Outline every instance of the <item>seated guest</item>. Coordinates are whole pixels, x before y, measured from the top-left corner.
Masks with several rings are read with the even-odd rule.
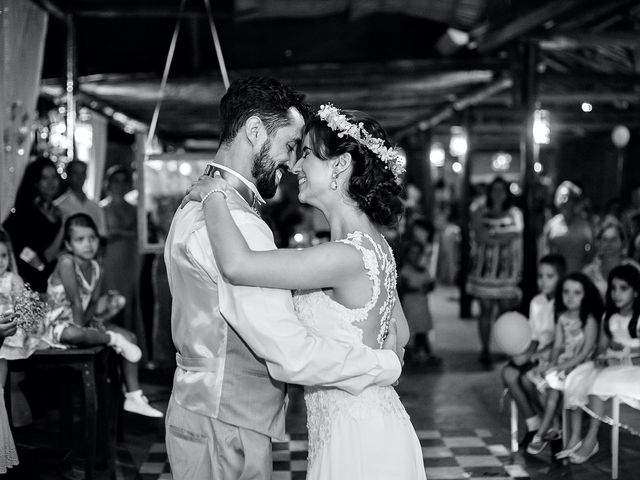
[[[46,157],[39,157],[26,167],[21,183],[18,189],[14,208],[4,223],[4,227],[12,240],[17,263],[18,274],[34,291],[45,293],[47,286],[47,280],[55,267],[59,244],[58,234],[62,226],[62,212],[53,202],[59,193],[61,180],[54,163]]]
[[[571,372],[566,379],[565,398],[565,407],[571,411],[571,429],[569,439],[565,449],[557,454],[557,458],[568,457],[571,463],[577,464],[584,463],[599,451],[597,435],[604,411],[604,401],[615,396],[632,407],[640,409],[640,367],[632,365],[633,359],[637,359],[640,354],[640,344],[638,324],[640,313],[640,271],[630,265],[619,265],[611,270],[608,279],[608,287],[606,297],[606,310],[604,315],[602,333],[596,360],[584,363]],[[581,431],[583,412],[582,408],[591,414],[587,435],[582,439]]]
[[[542,374],[549,366],[551,350],[554,340],[555,325],[554,316],[554,297],[557,286],[565,271],[565,261],[560,255],[546,255],[540,259],[538,266],[537,282],[540,293],[531,300],[529,312],[529,322],[532,334],[531,343],[525,353],[512,358],[503,369],[502,378],[510,394],[518,406],[519,411],[524,415],[527,431],[519,446],[526,449],[538,430],[541,422],[542,404],[541,393],[536,388],[544,382]]]
[[[68,345],[90,346],[95,345],[108,345],[124,357],[123,367],[124,381],[128,391],[125,395],[124,410],[152,417],[162,417],[163,413],[150,406],[139,385],[137,363],[141,357],[141,352],[135,341],[135,336],[129,331],[115,325],[110,321],[124,306],[124,298],[111,292],[101,296],[101,289],[103,278],[101,266],[95,259],[98,251],[98,239],[97,228],[91,217],[81,212],[66,219],[64,230],[64,243],[66,251],[60,257],[57,265],[49,280],[47,292],[51,309],[46,317],[44,339],[51,346],[64,348]]]
[[[561,438],[561,433],[551,425],[556,418],[561,394],[564,390],[566,376],[578,366],[591,358],[597,342],[599,322],[603,311],[602,301],[595,286],[584,274],[574,272],[564,277],[556,291],[554,305],[556,325],[550,363],[544,375],[545,380],[549,387],[546,392],[545,409],[541,423],[526,451],[531,454],[536,455],[544,449],[549,441]]]

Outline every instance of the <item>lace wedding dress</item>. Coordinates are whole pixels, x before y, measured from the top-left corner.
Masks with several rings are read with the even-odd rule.
[[[393,387],[372,386],[356,396],[335,388],[321,387],[306,387],[305,392],[309,446],[307,480],[415,480],[426,479],[421,447],[408,415]],[[355,344],[363,344],[363,331],[360,326],[371,316],[379,319],[380,329],[377,341],[382,344],[387,331],[395,299],[396,268],[390,246],[378,244],[368,235],[356,231],[341,241],[357,248],[362,255],[365,268],[372,283],[372,298],[363,308],[351,309],[336,302],[321,290],[299,291],[294,297],[296,312],[302,323],[311,331],[319,335]]]

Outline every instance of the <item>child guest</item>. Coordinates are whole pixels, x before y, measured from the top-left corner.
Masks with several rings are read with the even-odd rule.
[[[598,321],[601,317],[603,310],[602,302],[598,290],[587,276],[581,273],[571,273],[561,281],[555,296],[555,308],[556,328],[550,362],[551,366],[545,373],[545,379],[550,388],[547,394],[544,415],[538,431],[527,448],[527,452],[531,454],[539,454],[546,446],[548,441],[561,438],[560,432],[555,429],[550,428],[556,416],[561,393],[564,389],[564,382],[567,374],[590,357],[594,352],[597,340],[598,330]]]
[[[119,295],[111,294],[100,296],[100,288],[103,277],[101,268],[96,259],[99,241],[97,228],[92,218],[83,212],[68,217],[64,225],[64,245],[67,251],[59,257],[55,270],[49,278],[47,292],[51,306],[46,325],[45,338],[51,345],[64,348],[65,345],[108,345],[124,357],[123,368],[125,383],[128,391],[125,395],[124,410],[152,417],[162,417],[163,413],[150,406],[139,385],[137,364],[141,356],[141,350],[135,343],[135,337],[131,332],[109,322],[123,307],[124,299]]]
[[[537,282],[540,293],[531,300],[529,312],[529,322],[531,327],[532,339],[530,346],[525,353],[511,359],[504,368],[502,374],[503,380],[520,411],[524,415],[527,431],[519,446],[526,449],[540,426],[542,409],[540,394],[536,388],[543,380],[540,373],[548,368],[551,350],[553,344],[555,328],[554,313],[554,295],[560,279],[564,276],[565,264],[563,257],[551,254],[540,258],[537,274]]]

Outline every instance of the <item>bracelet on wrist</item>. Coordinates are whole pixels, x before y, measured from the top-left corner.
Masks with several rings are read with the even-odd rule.
[[[227,198],[227,195],[225,191],[219,188],[214,188],[205,194],[201,201],[201,204],[204,204],[209,197],[214,193],[218,193],[222,194],[225,199]]]

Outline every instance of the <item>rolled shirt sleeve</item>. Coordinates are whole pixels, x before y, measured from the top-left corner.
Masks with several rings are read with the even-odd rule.
[[[297,318],[293,306],[290,290],[231,285],[219,275],[218,282],[219,305],[221,314],[258,356],[265,359],[270,375],[280,381],[304,385],[319,385],[336,387],[356,395],[367,387],[374,385],[386,386],[395,382],[401,374],[401,364],[395,352],[388,350],[375,350],[364,345],[357,345],[315,335],[307,331]],[[250,248],[255,251],[261,251],[275,249],[272,235],[267,226],[250,213],[232,209],[232,214]],[[189,249],[196,260],[204,255],[212,255],[206,229],[202,228],[195,231],[190,240]]]

